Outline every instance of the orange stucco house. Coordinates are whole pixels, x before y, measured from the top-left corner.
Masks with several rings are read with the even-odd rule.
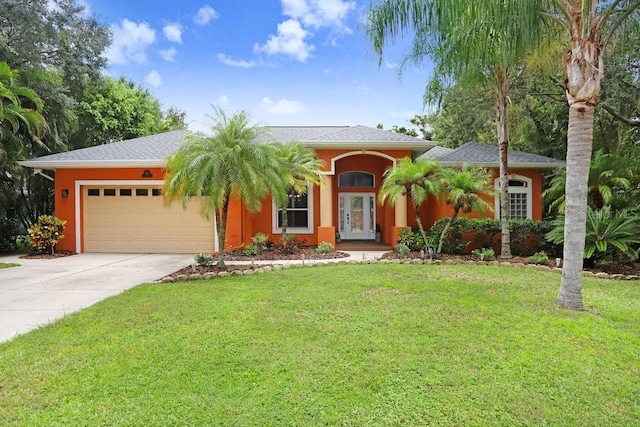
[[[182,144],[186,131],[172,131],[156,135],[55,154],[21,162],[23,166],[53,172],[55,183],[55,215],[67,221],[64,238],[57,245],[58,249],[76,252],[189,253],[218,251],[214,223],[200,217],[198,201],[191,201],[186,210],[178,203],[166,206],[160,190],[165,174],[166,159]],[[337,237],[343,240],[375,240],[377,230],[382,243],[393,244],[400,229],[413,225],[414,217],[406,199],[399,200],[394,207],[380,205],[376,202],[384,171],[405,156],[437,159],[444,165],[475,164],[493,169],[497,178],[498,156],[497,147],[472,143],[454,150],[441,147],[430,141],[363,126],[272,126],[261,142],[295,140],[314,149],[318,157],[324,161],[324,186],[309,186],[306,196],[292,196],[288,209],[289,231],[312,245],[325,241],[335,244]],[[562,165],[559,160],[513,151],[510,155],[510,197],[512,217],[542,219],[541,193],[543,173]],[[266,198],[259,214],[250,215],[237,199],[231,202],[227,232],[227,248],[238,248],[251,242],[251,237],[259,232],[267,233],[274,242],[280,242],[280,215],[272,201]],[[434,199],[425,204],[421,216],[426,226],[451,212],[445,203]]]

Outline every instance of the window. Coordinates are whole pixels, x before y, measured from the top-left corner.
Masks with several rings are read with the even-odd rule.
[[[532,219],[532,199],[531,186],[532,182],[530,178],[523,176],[517,175],[509,180],[509,213],[511,219]],[[495,214],[496,218],[500,218],[501,214],[501,209],[499,196],[495,198]],[[499,177],[495,181],[495,188],[498,193],[500,190],[500,186]]]
[[[161,189],[157,188],[153,188],[155,189],[152,189],[152,196],[160,196],[161,194]]]
[[[132,189],[120,189],[119,193],[121,197],[122,196],[132,196]]]
[[[339,188],[374,188],[374,175],[369,173],[363,172],[347,172],[339,175]]]
[[[149,193],[148,189],[145,189],[139,188],[137,189],[136,190],[136,196],[148,196]]]
[[[98,189],[88,189],[88,196],[99,196],[100,194],[100,190]]]
[[[308,234],[313,233],[313,186],[308,186],[307,192],[303,194],[299,194],[292,190],[289,193],[287,209],[287,233]],[[283,211],[275,206],[273,202],[273,233],[282,233]]]
[[[104,189],[104,193],[103,191],[104,196],[116,196],[116,190],[114,189]]]

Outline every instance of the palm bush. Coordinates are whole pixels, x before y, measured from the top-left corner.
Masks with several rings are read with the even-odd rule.
[[[616,212],[612,211],[610,206],[605,206],[601,209],[595,210],[590,207],[587,208],[586,235],[584,258],[592,263],[609,259],[622,255],[633,261],[638,260],[638,245],[640,245],[640,217],[637,211],[632,209],[626,209]],[[554,228],[545,237],[550,241],[557,244],[564,243],[564,217],[558,217],[554,222]]]

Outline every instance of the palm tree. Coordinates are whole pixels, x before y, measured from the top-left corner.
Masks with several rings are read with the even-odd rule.
[[[491,175],[486,169],[470,167],[467,165],[463,165],[462,169],[458,170],[451,168],[446,168],[442,170],[442,186],[444,190],[446,203],[452,207],[454,211],[453,215],[446,224],[440,236],[437,253],[441,253],[444,241],[449,230],[461,211],[464,213],[476,212],[483,213],[488,210],[492,210],[492,206],[487,201],[482,198],[483,195],[489,195],[493,194],[493,189],[491,185]]]
[[[322,170],[324,163],[316,158],[315,150],[308,148],[295,141],[291,141],[287,143],[275,143],[275,154],[280,163],[282,177],[284,178],[284,186],[279,188],[274,188],[272,195],[275,201],[277,208],[282,211],[281,218],[282,231],[281,238],[283,244],[287,243],[287,236],[288,216],[287,209],[289,205],[290,197],[295,194],[301,195],[306,193],[309,185],[319,185],[323,183]]]
[[[184,206],[194,197],[201,198],[201,215],[208,219],[214,214],[218,237],[219,253],[217,265],[224,266],[225,239],[228,210],[231,197],[239,197],[249,212],[258,212],[261,208],[263,199],[269,194],[271,183],[281,181],[278,162],[272,145],[255,142],[264,129],[249,124],[249,116],[245,111],[238,113],[229,118],[223,111],[216,109],[212,127],[212,136],[197,134],[187,136],[183,144],[167,163],[167,174],[163,188],[166,201],[170,203],[175,200],[180,200]]]
[[[382,62],[384,46],[407,33],[415,34],[413,44],[403,63],[421,64],[428,56],[434,63],[434,72],[425,92],[425,104],[438,100],[452,81],[467,87],[487,86],[494,95],[500,166],[501,210],[502,238],[501,257],[511,258],[509,221],[508,168],[508,152],[509,138],[507,116],[510,82],[523,68],[526,54],[536,45],[540,21],[534,12],[539,1],[506,2],[502,0],[433,0],[429,1],[393,0],[384,0],[371,8],[366,32]]]
[[[569,105],[569,119],[567,141],[566,220],[563,270],[559,293],[556,301],[561,307],[579,310],[583,309],[581,286],[586,220],[589,167],[593,142],[594,109],[598,102],[604,70],[603,60],[606,49],[614,46],[617,35],[626,30],[625,25],[633,31],[638,29],[640,0],[538,0],[518,1],[486,0],[384,0],[372,8],[367,28],[377,53],[381,55],[388,34],[391,40],[413,30],[416,35],[411,58],[419,61],[428,56],[436,58],[436,73],[439,69],[439,57],[453,57],[454,71],[466,68],[465,62],[469,62],[482,73],[490,73],[489,69],[469,60],[488,52],[507,52],[510,59],[514,50],[529,53],[532,42],[540,35],[541,22],[556,23],[565,31],[567,45],[564,63],[566,72],[565,91]],[[456,42],[464,39],[465,32],[474,33],[474,19],[480,24],[487,23],[486,39],[468,38],[468,44]],[[458,74],[446,73],[443,76],[458,78]],[[639,41],[639,37],[629,37],[630,43]],[[480,45],[471,43],[475,40],[481,41]]]
[[[4,140],[9,136],[6,134],[14,134],[18,132],[22,124],[28,132],[37,142],[45,129],[46,123],[41,113],[43,109],[43,102],[33,89],[20,85],[20,76],[18,71],[10,68],[6,62],[0,62],[0,140]],[[0,146],[0,154],[5,154],[4,144]]]
[[[384,180],[379,192],[378,201],[382,206],[388,198],[390,206],[394,206],[400,196],[410,195],[413,205],[416,217],[416,222],[425,243],[427,241],[427,237],[420,218],[419,211],[422,204],[427,200],[430,195],[437,195],[440,190],[440,168],[438,162],[419,159],[413,161],[408,156],[400,160],[397,165],[387,168],[384,174]]]
[[[629,179],[624,176],[625,168],[620,166],[625,164],[627,159],[611,153],[603,154],[602,149],[595,153],[590,165],[587,194],[588,192],[588,204],[593,206],[596,210],[600,210],[606,205],[610,205],[616,200],[616,195],[631,189],[631,183]],[[564,214],[566,201],[565,197],[566,177],[566,168],[561,168],[551,180],[548,188],[542,194],[543,198],[549,203],[549,211]]]

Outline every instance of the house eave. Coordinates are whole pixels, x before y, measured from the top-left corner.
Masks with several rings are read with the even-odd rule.
[[[333,141],[329,142],[311,141],[305,141],[301,143],[309,147],[317,150],[322,149],[342,149],[347,148],[352,149],[375,150],[425,150],[434,147],[436,143],[428,141],[413,143],[400,143],[391,141],[375,143],[362,141],[358,142],[348,141]]]
[[[510,168],[533,169],[554,169],[565,166],[565,162],[555,163],[549,163],[527,162],[509,162],[508,167]],[[500,166],[499,162],[448,162],[444,161],[439,163],[444,166],[460,167],[466,164],[474,166],[478,166],[488,168],[499,168]]]
[[[142,167],[146,168],[159,167],[166,167],[166,160],[100,160],[90,161],[86,160],[48,161],[26,160],[24,161],[19,161],[18,164],[25,167],[50,170],[61,169],[78,169],[101,168],[133,168]]]

